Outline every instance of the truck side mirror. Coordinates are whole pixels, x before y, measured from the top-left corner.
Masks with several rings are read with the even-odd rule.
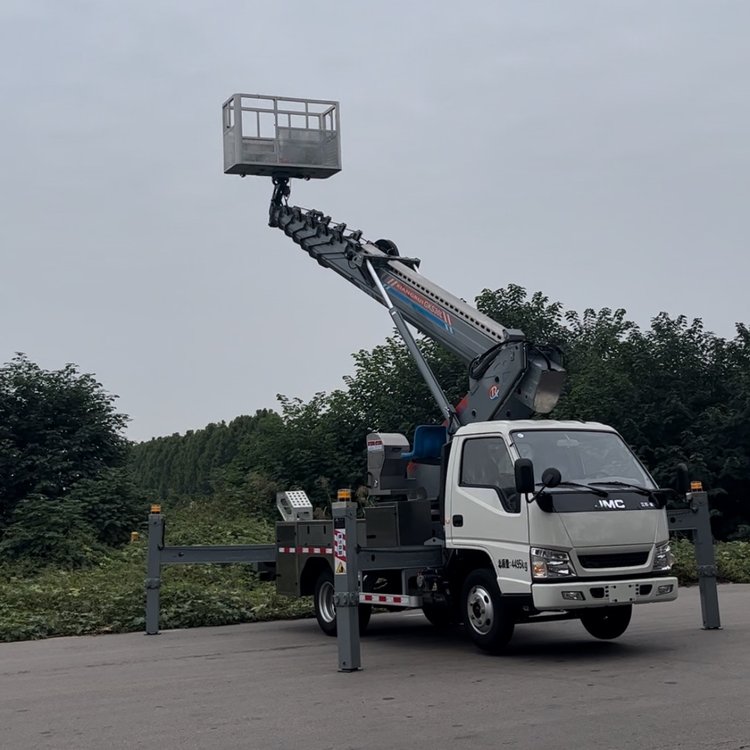
[[[686,463],[681,463],[677,465],[676,472],[676,489],[679,494],[684,496],[690,489],[690,485],[688,469]]]
[[[562,479],[560,471],[557,468],[551,467],[544,470],[541,478],[545,488],[548,487],[553,488],[559,485]]]
[[[526,458],[520,458],[515,461],[514,466],[515,484],[516,490],[519,494],[524,493],[533,493],[535,489],[534,469],[532,461]]]

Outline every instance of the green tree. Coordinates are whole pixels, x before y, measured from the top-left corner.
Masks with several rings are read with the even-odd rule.
[[[535,343],[563,345],[570,339],[570,333],[564,322],[564,314],[563,305],[559,301],[551,302],[547,296],[540,292],[536,292],[529,298],[525,289],[517,284],[510,284],[506,287],[494,290],[484,289],[476,298],[477,309],[508,328],[522,329],[528,340]]]
[[[98,542],[110,544],[124,541],[135,517],[140,501],[132,486],[117,469],[124,463],[129,445],[122,434],[127,418],[114,409],[115,397],[105,391],[92,375],[81,373],[72,363],[56,371],[44,370],[20,353],[0,369],[0,554],[10,557],[31,557],[41,562],[58,561],[73,564],[81,561],[81,556],[72,552],[76,544],[82,549]]]
[[[663,485],[671,483],[677,462],[688,461],[693,478],[701,479],[711,490],[715,534],[720,538],[750,538],[750,330],[738,324],[736,336],[729,341],[705,330],[701,321],[659,313],[643,331],[620,309],[569,311],[539,291],[530,295],[521,286],[511,284],[501,289],[485,289],[476,299],[477,308],[507,327],[522,329],[531,342],[562,347],[567,375],[566,388],[552,417],[605,422],[619,430]],[[412,436],[415,425],[440,422],[441,415],[401,339],[392,336],[379,346],[353,354],[354,372],[344,378],[344,387],[329,394],[318,394],[308,402],[280,396],[281,412],[265,411],[183,436],[156,439],[133,449],[139,473],[164,492],[205,493],[218,487],[240,499],[250,486],[303,487],[322,505],[340,486],[356,487],[365,482],[365,434],[372,430],[400,432]],[[456,404],[467,390],[467,367],[434,342],[420,338],[419,345],[451,402]],[[185,462],[198,473],[185,475]],[[268,490],[268,507],[273,509],[273,498]]]
[[[129,472],[123,467],[112,467],[103,470],[94,478],[83,479],[75,485],[65,499],[80,511],[87,524],[91,527],[97,542],[109,546],[118,546],[123,544],[129,539],[131,531],[138,528],[145,518],[146,506],[146,497],[136,486]]]

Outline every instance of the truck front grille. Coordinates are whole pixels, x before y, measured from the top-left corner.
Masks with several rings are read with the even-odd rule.
[[[638,552],[607,554],[601,554],[579,555],[578,558],[580,563],[584,568],[589,569],[619,568],[626,567],[636,567],[644,565],[648,559],[649,551]]]

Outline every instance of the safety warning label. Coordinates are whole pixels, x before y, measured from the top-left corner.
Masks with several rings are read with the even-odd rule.
[[[334,568],[335,574],[340,575],[345,574],[347,569],[346,536],[346,532],[344,528],[334,528],[333,548],[334,560]]]

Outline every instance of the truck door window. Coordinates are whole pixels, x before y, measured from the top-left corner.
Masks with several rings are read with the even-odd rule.
[[[501,437],[482,437],[469,439],[464,442],[461,462],[460,485],[466,487],[482,487],[495,489],[506,512],[513,513],[520,513],[520,504],[515,485],[513,464],[506,445]]]

